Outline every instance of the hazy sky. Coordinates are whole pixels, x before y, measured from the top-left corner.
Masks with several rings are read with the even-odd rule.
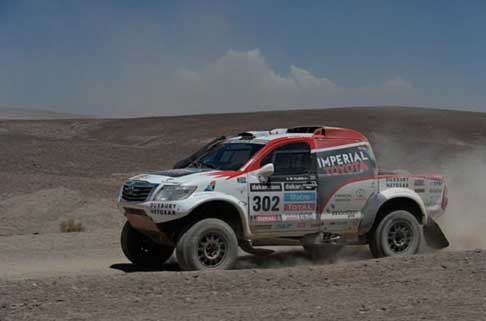
[[[0,106],[5,106],[102,115],[158,115],[363,105],[409,105],[478,110],[486,111],[486,1],[412,1],[345,1],[140,1],[116,0],[110,1],[0,0]]]

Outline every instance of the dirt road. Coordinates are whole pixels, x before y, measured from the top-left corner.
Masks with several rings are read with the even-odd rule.
[[[341,252],[336,263],[315,263],[298,247],[283,248],[271,257],[261,258],[241,253],[236,270],[210,273],[192,272],[181,272],[173,259],[160,269],[142,269],[129,264],[120,251],[118,243],[118,230],[112,229],[97,233],[56,233],[36,235],[19,235],[0,238],[0,320],[276,320],[306,320],[317,319],[340,320],[445,320],[486,320],[486,252],[480,250],[463,252],[447,252],[404,258],[372,259],[366,247],[350,247]]]
[[[404,258],[372,259],[325,265],[303,265],[291,268],[247,269],[209,273],[168,271],[149,271],[131,270],[128,264],[121,263],[110,268],[108,264],[113,257],[103,257],[102,253],[87,256],[93,260],[87,268],[79,268],[88,261],[75,260],[47,273],[24,275],[9,273],[0,279],[0,320],[241,320],[418,320],[486,320],[486,253],[478,250],[466,252],[443,252],[437,254]],[[58,275],[46,276],[52,271]]]

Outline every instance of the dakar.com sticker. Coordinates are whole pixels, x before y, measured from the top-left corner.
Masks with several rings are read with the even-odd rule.
[[[267,192],[280,191],[282,190],[282,186],[280,183],[274,184],[268,183],[270,184],[250,184],[250,191],[255,192]]]

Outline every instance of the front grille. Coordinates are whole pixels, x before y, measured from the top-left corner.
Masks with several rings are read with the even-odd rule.
[[[153,184],[143,181],[129,181],[123,186],[122,195],[122,199],[126,201],[133,202],[141,202],[146,201],[148,197],[157,185],[158,184]]]

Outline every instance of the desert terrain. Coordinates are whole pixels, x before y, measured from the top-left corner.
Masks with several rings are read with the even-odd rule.
[[[486,209],[486,114],[444,110],[398,107],[361,107],[313,110],[127,119],[59,119],[13,120],[0,116],[0,320],[257,320],[363,319],[368,320],[485,320],[486,310]],[[381,169],[399,169],[423,173],[440,173],[445,175],[449,186],[450,203],[447,214],[438,221],[451,242],[450,249],[406,258],[372,259],[366,247],[349,247],[340,253],[336,262],[314,263],[300,248],[285,248],[267,259],[242,254],[235,270],[214,273],[180,272],[173,258],[160,270],[142,270],[130,264],[119,249],[119,234],[125,218],[116,210],[115,197],[124,180],[134,174],[167,168],[216,136],[236,134],[242,131],[314,124],[354,128],[366,134],[373,144]],[[70,219],[84,227],[84,232],[60,233],[60,225]]]

